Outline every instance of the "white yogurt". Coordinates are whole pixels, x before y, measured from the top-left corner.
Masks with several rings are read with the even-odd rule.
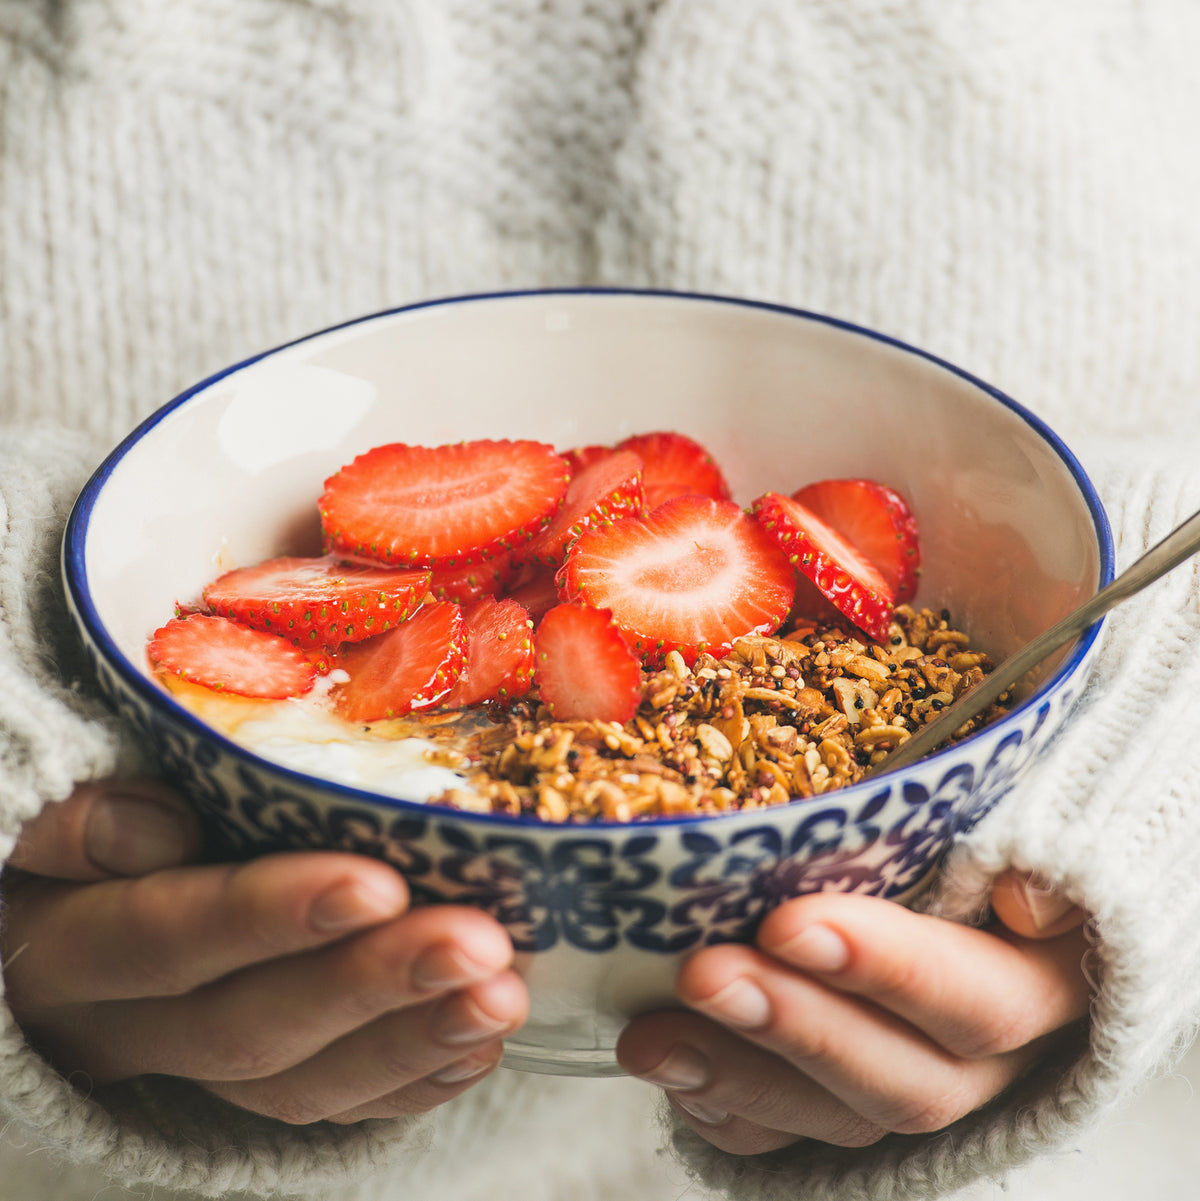
[[[319,681],[317,689],[303,699],[262,702],[188,690],[180,699],[199,716],[253,753],[296,771],[408,801],[425,803],[451,789],[472,792],[461,773],[429,761],[428,753],[436,748],[429,740],[417,737],[390,737],[346,723],[325,708],[324,697],[340,673],[335,672]]]

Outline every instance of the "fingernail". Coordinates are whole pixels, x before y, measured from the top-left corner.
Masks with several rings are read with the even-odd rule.
[[[469,1056],[453,1062],[431,1074],[429,1079],[437,1083],[448,1085],[457,1084],[481,1075],[491,1069],[495,1061],[490,1058],[480,1059]]]
[[[386,890],[355,880],[340,882],[319,895],[310,906],[308,917],[311,928],[320,933],[340,933],[386,920],[397,915],[402,910],[403,900],[401,890]]]
[[[771,1006],[766,994],[755,984],[746,978],[739,978],[702,1002],[696,1002],[696,1007],[717,1018],[726,1024],[742,1028],[753,1029],[766,1026],[771,1018]]]
[[[1059,894],[1044,887],[1040,887],[1033,879],[1025,879],[1021,884],[1021,893],[1034,926],[1039,932],[1047,929],[1061,918],[1072,906],[1071,902]]]
[[[703,1087],[709,1080],[710,1067],[708,1059],[693,1047],[677,1043],[662,1061],[647,1072],[638,1074],[640,1079],[667,1089],[695,1089]]]
[[[411,969],[411,982],[420,991],[443,991],[460,987],[489,978],[507,966],[507,961],[488,964],[477,961],[466,954],[458,946],[440,945],[429,949],[415,960]]]
[[[198,841],[194,824],[187,815],[160,803],[133,795],[109,793],[97,797],[91,805],[84,834],[85,851],[92,863],[101,870],[118,875],[135,876],[181,864],[191,856]]]
[[[826,925],[818,923],[806,927],[792,939],[780,945],[777,953],[793,966],[820,972],[832,973],[844,970],[850,959],[849,948],[840,934]]]
[[[466,1044],[492,1038],[508,1027],[509,1023],[492,1017],[468,999],[457,998],[450,1004],[443,1006],[434,1019],[433,1028],[434,1037],[443,1044],[452,1045]]]
[[[673,1096],[673,1102],[691,1116],[700,1122],[707,1125],[721,1125],[729,1119],[729,1113],[719,1108],[707,1106],[691,1098],[686,1098],[679,1096]]]

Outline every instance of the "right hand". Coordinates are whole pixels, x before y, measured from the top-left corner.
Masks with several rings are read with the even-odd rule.
[[[522,1025],[529,1006],[524,984],[512,970],[513,946],[498,922],[470,907],[440,906],[411,910],[405,881],[385,863],[339,851],[275,854],[243,864],[189,865],[200,843],[193,816],[173,794],[145,780],[86,785],[27,824],[0,882],[5,918],[0,930],[0,954],[9,1005],[27,1037],[63,1074],[105,1084],[152,1072],[188,1078],[238,1106],[290,1123],[349,1122],[425,1112],[460,1094],[499,1064],[503,1037]]]

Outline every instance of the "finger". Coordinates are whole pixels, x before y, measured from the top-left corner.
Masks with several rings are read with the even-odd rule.
[[[202,842],[198,818],[181,798],[156,781],[144,779],[81,784],[66,800],[46,805],[39,815],[24,825],[8,864],[36,875],[91,882],[116,876],[136,876],[186,863],[198,856]]]
[[[76,1054],[87,1054],[92,1075],[103,1082],[125,1075],[156,1072],[203,1080],[259,1079],[287,1071],[385,1013],[419,1007],[439,995],[492,978],[510,967],[513,945],[499,925],[481,911],[466,907],[439,906],[420,909],[349,940],[248,968],[183,996],[147,999],[94,1007]],[[502,1027],[486,1028],[483,1016],[469,1030],[495,1037]],[[387,1058],[397,1064],[398,1050]]]
[[[1078,1019],[1088,1011],[1089,985],[1081,964],[1088,947],[1080,927],[1056,939],[1022,941],[912,912],[896,904],[867,897],[816,895],[785,903],[765,919],[757,936],[758,947],[773,959],[803,971],[841,991],[865,997],[918,1028],[947,1051],[960,1056],[980,1057],[1012,1050]]]
[[[501,1038],[522,1024],[529,1010],[526,990],[518,975],[508,971],[435,1002],[391,1013],[353,1031],[292,1068],[264,1078],[209,1083],[210,1090],[243,1107],[297,1125],[320,1120],[351,1121],[366,1117],[393,1117],[425,1111],[449,1099],[498,1062]]]
[[[38,882],[12,890],[4,931],[9,994],[17,1005],[36,1008],[137,997],[178,995],[250,964],[295,953],[394,917],[407,907],[408,891],[401,877],[385,863],[341,852],[277,854],[244,864],[177,868],[134,879],[112,880],[84,886]]]
[[[907,1134],[940,1129],[1004,1089],[1043,1048],[1036,1042],[980,1058],[962,1060],[903,1019],[861,997],[836,990],[787,968],[750,947],[728,945],[710,948],[684,963],[677,990],[684,1003],[778,1056],[829,1091],[872,1125]]]
[[[495,1041],[458,1058],[431,1073],[426,1079],[404,1087],[337,1114],[331,1114],[327,1120],[339,1124],[349,1124],[366,1120],[384,1120],[427,1112],[442,1105],[481,1081],[501,1064],[504,1052],[503,1041]]]
[[[719,1111],[713,1111],[703,1104],[693,1106],[683,1097],[668,1094],[669,1103],[685,1123],[718,1149],[730,1154],[745,1156],[756,1155],[778,1150],[796,1143],[800,1136],[771,1129],[742,1118]]]
[[[405,1117],[419,1113],[427,1113],[476,1085],[498,1067],[505,1056],[505,1043],[496,1041],[450,1061],[426,1078],[344,1111],[330,1115],[327,1121],[344,1125],[381,1119]]]
[[[990,898],[993,911],[1002,923],[1012,932],[1021,937],[1035,939],[1053,938],[1083,924],[1086,916],[1083,910],[1069,901],[1066,897],[1029,873],[1007,871],[997,878],[993,885]]]
[[[696,1014],[665,1012],[636,1017],[623,1031],[617,1046],[618,1061],[627,1072],[664,1089],[684,1120],[716,1146],[735,1154],[755,1154],[785,1146],[802,1136],[845,1147],[862,1147],[877,1141],[886,1131],[868,1122],[827,1089],[809,1079],[779,1057]]]

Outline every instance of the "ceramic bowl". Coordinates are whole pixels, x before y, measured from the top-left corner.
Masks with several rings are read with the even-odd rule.
[[[1062,651],[1031,695],[999,722],[903,771],[808,801],[726,816],[580,826],[474,814],[388,798],[275,765],[229,742],[180,706],[147,674],[146,636],[219,570],[313,545],[319,484],[358,453],[390,440],[432,444],[475,438],[535,438],[565,448],[657,429],[678,429],[710,446],[743,504],[767,489],[788,492],[814,479],[865,474],[906,495],[920,520],[925,564],[917,603],[950,608],[957,624],[998,661],[1112,578],[1111,534],[1093,487],[1060,439],[1020,405],[948,363],[866,329],[778,306],[708,296],[587,290],[477,296],[435,301],[358,320],[268,352],[204,380],[145,420],[104,462],[78,499],[63,546],[69,601],[104,693],[156,751],[166,773],[195,803],[222,844],[243,855],[287,848],[339,847],[381,857],[403,872],[419,902],[469,902],[493,914],[510,932],[532,994],[531,1020],[509,1043],[507,1063],[526,1070],[585,1075],[615,1074],[614,1042],[629,1015],[669,1003],[680,959],[708,943],[751,938],[761,917],[782,899],[813,890],[856,891],[904,901],[928,878],[948,844],[996,804],[1063,721],[1084,684],[1097,630]]]

